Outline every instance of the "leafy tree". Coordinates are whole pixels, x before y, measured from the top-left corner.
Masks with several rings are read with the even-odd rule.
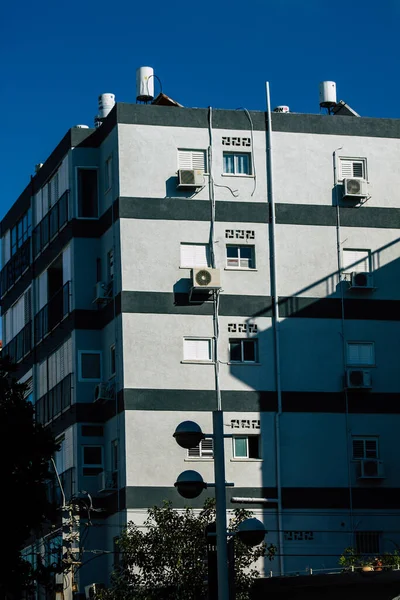
[[[21,592],[28,584],[32,576],[32,572],[28,563],[22,560],[21,551],[32,530],[40,527],[49,513],[50,506],[47,500],[45,481],[48,477],[48,462],[57,448],[51,433],[35,422],[33,406],[24,397],[26,387],[22,384],[18,384],[14,376],[15,368],[7,359],[0,359],[0,455],[2,463],[1,473],[2,481],[2,519],[1,526],[4,549],[2,556],[2,576],[0,582],[0,598],[21,598]]]
[[[120,567],[113,573],[111,589],[101,592],[100,598],[104,600],[200,600],[207,597],[207,576],[205,527],[215,520],[215,501],[208,499],[203,508],[197,515],[192,508],[187,508],[182,511],[174,510],[170,502],[165,501],[162,507],[155,506],[149,509],[147,519],[143,527],[139,527],[131,521],[119,539],[119,549],[121,556]],[[276,548],[271,545],[267,548],[264,543],[254,548],[247,547],[236,537],[234,537],[236,600],[247,600],[250,586],[259,573],[254,567],[255,560],[266,555],[272,560]],[[229,531],[235,531],[241,522],[253,514],[249,511],[242,509],[235,509],[229,525]]]

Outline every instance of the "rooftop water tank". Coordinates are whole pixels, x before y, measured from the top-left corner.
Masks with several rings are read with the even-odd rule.
[[[336,83],[332,81],[322,81],[319,85],[319,99],[320,107],[327,108],[331,108],[337,104],[336,95]]]
[[[111,111],[115,104],[115,95],[111,93],[103,93],[98,98],[98,108],[99,110],[98,115],[100,119],[104,119]]]
[[[290,112],[289,107],[290,106],[284,105],[279,105],[273,109],[273,112],[280,113],[288,113]]]
[[[139,67],[136,71],[136,97],[137,101],[148,102],[152,101],[154,98],[154,72],[153,68],[149,67]]]

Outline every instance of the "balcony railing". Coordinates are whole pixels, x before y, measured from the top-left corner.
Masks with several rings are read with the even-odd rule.
[[[36,258],[43,250],[47,245],[58,233],[67,222],[69,217],[68,205],[69,191],[67,190],[33,230],[33,257]]]
[[[1,271],[1,296],[5,295],[7,291],[11,288],[30,265],[30,248],[31,238],[29,237],[18,249],[6,264]]]
[[[24,328],[6,345],[5,345],[2,351],[3,356],[8,356],[12,362],[18,362],[24,358],[31,351],[32,347],[32,323],[31,321],[24,326]]]
[[[38,343],[48,334],[69,314],[71,309],[70,290],[71,281],[67,281],[63,286],[37,314],[35,317],[35,343]]]
[[[70,406],[72,401],[72,375],[68,374],[65,378],[49,391],[37,400],[35,407],[36,422],[37,421],[42,424],[46,424],[51,422]]]
[[[62,487],[65,495],[66,501],[70,500],[73,495],[74,495],[76,482],[75,481],[75,468],[73,467],[60,474],[60,478]],[[47,481],[47,498],[50,503],[54,504],[58,507],[61,507],[63,502],[62,495],[59,483],[55,474],[53,478]]]

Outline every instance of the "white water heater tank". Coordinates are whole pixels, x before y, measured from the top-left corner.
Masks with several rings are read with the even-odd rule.
[[[154,100],[154,72],[153,68],[149,67],[139,67],[136,71],[136,97],[137,101],[148,102]]]
[[[290,112],[289,107],[290,106],[284,105],[279,105],[273,109],[273,112],[280,113],[288,113]]]
[[[332,81],[322,81],[319,85],[319,99],[320,107],[329,108],[333,107],[337,104],[336,93],[336,83]]]
[[[111,93],[103,93],[98,98],[98,115],[100,119],[104,119],[111,111],[115,104],[115,95]]]

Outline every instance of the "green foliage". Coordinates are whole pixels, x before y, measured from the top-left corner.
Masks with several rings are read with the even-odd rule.
[[[163,506],[150,508],[144,527],[139,527],[131,521],[119,540],[119,549],[122,557],[120,568],[113,573],[111,589],[101,593],[102,600],[200,600],[207,597],[207,561],[205,527],[215,520],[215,501],[208,499],[200,513],[195,513],[192,508],[187,508],[182,511],[174,510],[170,502],[164,502]],[[250,587],[258,572],[253,566],[257,559],[267,555],[271,560],[276,550],[274,546],[267,548],[265,544],[261,544],[255,548],[248,548],[235,536],[235,580],[237,600],[247,600]],[[235,531],[241,522],[253,514],[249,511],[242,509],[236,509],[229,524],[229,531]]]
[[[25,386],[17,383],[13,375],[15,368],[9,361],[0,358],[0,454],[2,462],[2,513],[4,517],[2,521],[2,533],[6,546],[2,559],[2,576],[0,584],[1,597],[20,597],[20,590],[27,586],[32,576],[31,566],[21,559],[21,551],[32,530],[39,528],[45,519],[50,508],[46,498],[45,481],[48,477],[48,462],[57,448],[51,433],[35,422],[33,407],[24,397]]]
[[[352,569],[350,568],[358,569],[364,566],[373,566],[374,568],[385,569],[397,568],[400,563],[400,553],[397,549],[390,553],[385,552],[374,556],[357,554],[356,549],[352,547],[344,548],[343,554],[340,557],[338,563],[345,569]]]

